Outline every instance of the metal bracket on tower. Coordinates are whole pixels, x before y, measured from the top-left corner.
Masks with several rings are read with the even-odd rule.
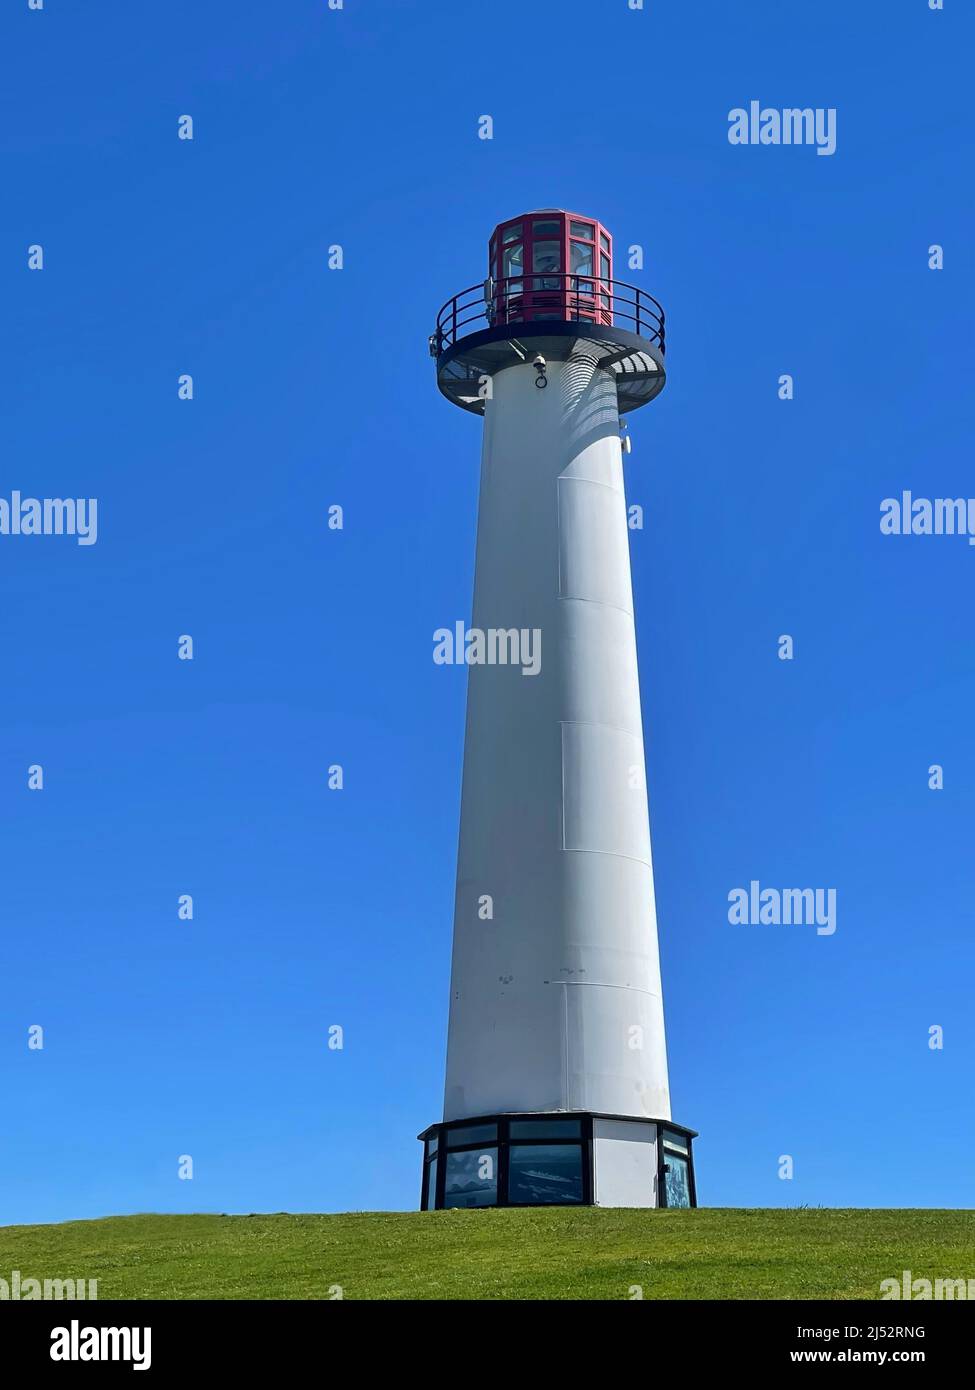
[[[548,381],[546,374],[546,359],[540,354],[535,357],[533,364],[537,374],[535,384],[537,388],[543,389],[547,387]]]

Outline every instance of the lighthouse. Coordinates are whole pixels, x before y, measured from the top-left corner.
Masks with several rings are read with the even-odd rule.
[[[469,665],[443,1119],[423,1131],[422,1209],[585,1204],[615,1207],[696,1206],[692,1146],[696,1134],[671,1118],[623,470],[629,446],[623,416],[655,399],[665,384],[664,310],[645,290],[614,280],[612,234],[591,216],[544,208],[498,224],[489,241],[487,279],[446,301],[429,342],[443,396],[484,420],[472,619],[461,658]]]

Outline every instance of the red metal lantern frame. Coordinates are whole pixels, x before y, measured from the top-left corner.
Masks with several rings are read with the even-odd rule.
[[[612,324],[611,290],[613,277],[613,244],[610,232],[594,218],[562,210],[543,208],[497,224],[489,243],[489,274],[497,289],[492,322],[496,323],[570,320]],[[558,265],[536,267],[536,251],[546,245],[558,246]],[[509,253],[515,247],[521,248],[520,272],[513,263]],[[589,269],[582,268],[587,250],[591,256]],[[578,264],[573,268],[573,248],[578,248]]]

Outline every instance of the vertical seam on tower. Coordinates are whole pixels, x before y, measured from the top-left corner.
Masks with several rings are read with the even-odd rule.
[[[568,992],[563,981],[563,988],[563,1109],[569,1109],[569,1072],[568,1049],[569,1042],[568,1019]]]

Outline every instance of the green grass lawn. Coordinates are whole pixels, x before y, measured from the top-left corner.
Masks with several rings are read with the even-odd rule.
[[[98,1279],[98,1299],[324,1299],[336,1284],[348,1299],[627,1299],[633,1285],[642,1286],[644,1298],[719,1299],[878,1299],[881,1280],[911,1269],[914,1277],[975,1277],[975,1213],[969,1211],[828,1209],[773,1210],[705,1209],[691,1211],[546,1208],[424,1213],[363,1213],[332,1215],[144,1215],[53,1225],[0,1228],[0,1279],[19,1269],[23,1278]]]

